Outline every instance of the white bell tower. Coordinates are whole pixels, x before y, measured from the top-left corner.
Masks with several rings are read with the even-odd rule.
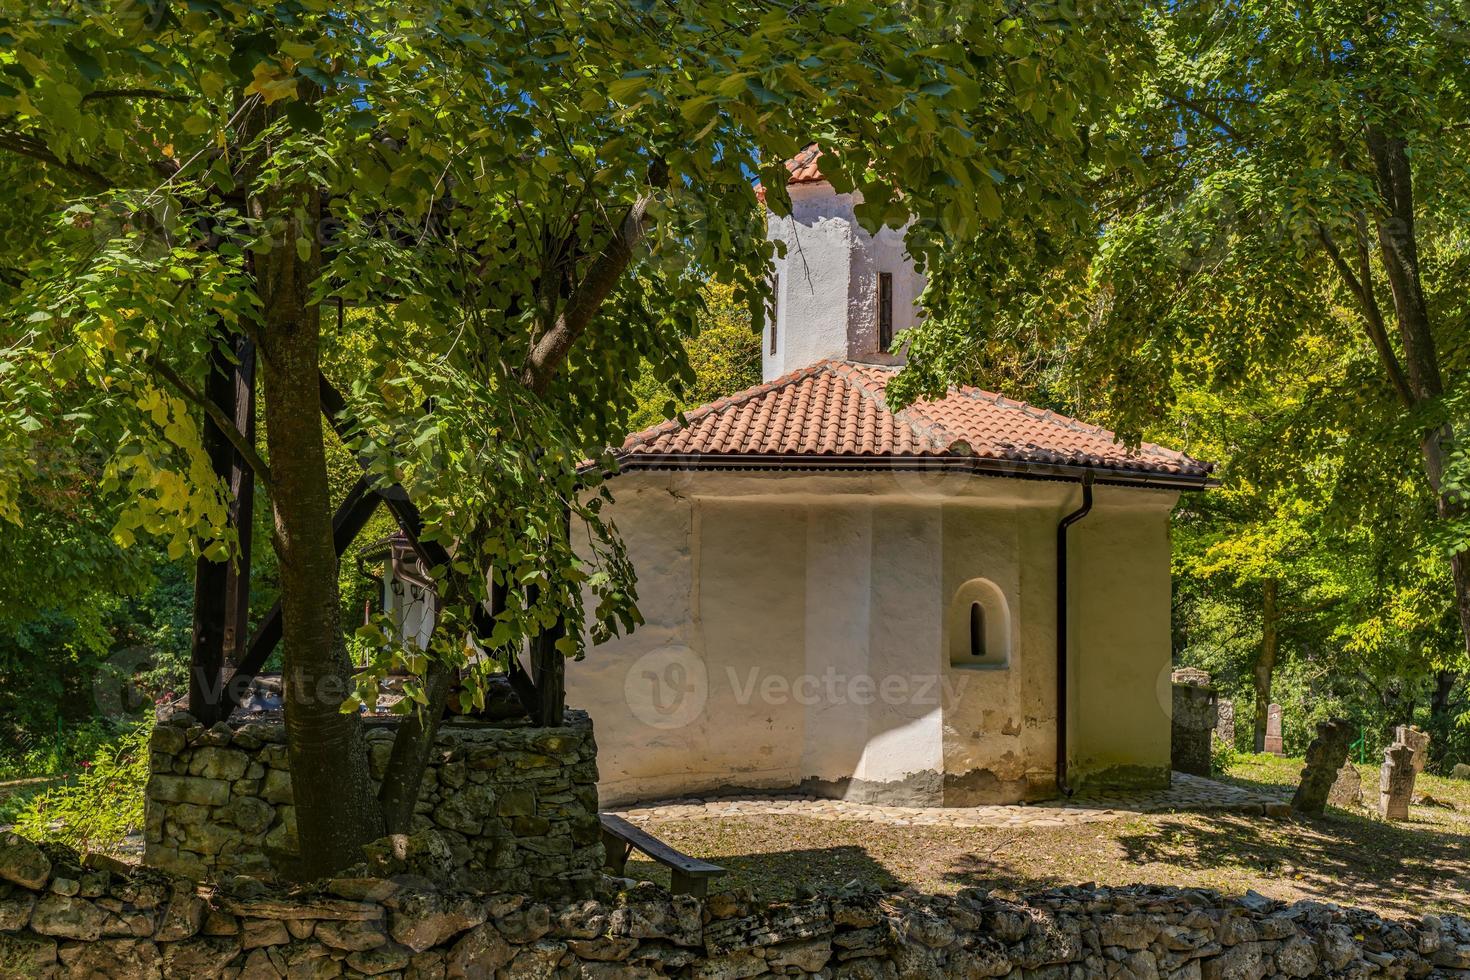
[[[870,236],[856,221],[853,206],[862,199],[856,193],[838,194],[829,182],[820,179],[789,184],[793,215],[785,219],[768,213],[768,238],[786,243],[786,256],[774,258],[776,317],[768,317],[762,342],[764,382],[828,358],[888,365],[902,365],[904,356],[887,353],[892,336],[914,325],[920,316],[917,300],[925,285],[904,248],[904,231],[885,228]]]

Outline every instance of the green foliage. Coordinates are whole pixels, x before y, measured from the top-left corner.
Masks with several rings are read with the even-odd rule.
[[[838,189],[862,191],[859,216],[869,228],[915,220],[910,251],[932,262],[950,239],[1005,253],[1036,228],[1088,221],[1078,195],[1089,152],[1078,134],[1100,117],[1133,52],[1137,30],[1124,18],[989,2],[933,18],[905,6],[850,2],[771,7],[756,3],[525,5],[477,8],[371,3],[354,5],[350,26],[323,0],[228,1],[203,7],[123,7],[59,18],[25,5],[0,20],[0,166],[6,167],[4,356],[0,356],[0,513],[19,518],[36,420],[66,413],[79,440],[99,451],[115,541],[160,540],[173,558],[230,553],[224,501],[201,449],[197,396],[221,328],[272,339],[271,301],[256,271],[279,260],[301,282],[310,311],[339,301],[365,309],[373,325],[325,358],[361,426],[349,442],[381,482],[401,482],[425,514],[425,537],[453,550],[451,567],[434,569],[443,606],[434,654],[458,662],[470,611],[487,597],[486,567],[511,595],[489,644],[513,646],[567,615],[565,654],[580,657],[584,630],[596,639],[637,625],[634,584],[595,475],[578,469],[625,433],[646,384],[694,393],[684,341],[695,333],[711,278],[760,325],[770,250],[750,176],[760,174],[774,210],[788,211],[782,160],[815,139]],[[579,529],[575,550],[563,531],[568,510]],[[319,424],[301,414],[274,423],[299,428]],[[315,201],[325,202],[322,227],[310,226]]]
[[[687,384],[676,378],[666,382],[658,382],[646,364],[633,388],[636,407],[628,418],[629,431],[640,431],[695,407],[761,383],[761,338],[747,310],[734,302],[733,288],[710,283],[705,294],[706,307],[696,322],[696,333],[686,341],[685,348],[694,379]]]
[[[39,735],[24,732],[21,742],[0,758],[0,780],[19,780],[46,777],[63,777],[72,775],[103,748],[116,740],[118,731],[113,724],[96,717],[79,722],[62,725],[49,734],[43,732]]]
[[[930,392],[953,380],[975,380],[1113,425],[1129,441],[1152,438],[1222,463],[1223,491],[1185,499],[1176,522],[1176,650],[1183,661],[1207,665],[1248,709],[1251,664],[1261,647],[1262,587],[1274,581],[1283,595],[1281,698],[1289,713],[1288,743],[1330,711],[1379,731],[1426,715],[1440,672],[1464,673],[1470,624],[1470,575],[1464,441],[1470,356],[1463,282],[1470,259],[1463,232],[1470,209],[1470,145],[1458,136],[1470,112],[1465,10],[1434,2],[1396,4],[1391,13],[1357,4],[1249,3],[1151,3],[1142,12],[1149,53],[1127,99],[1091,128],[1090,222],[1045,224],[1029,247],[998,256],[958,246],[935,265],[924,301],[931,316],[910,334],[910,370],[891,391],[902,398]],[[1442,699],[1435,712],[1438,746],[1446,748],[1449,716]],[[1461,563],[1459,583],[1445,558]]]
[[[148,777],[148,749],[152,720],[135,727],[113,742],[102,746],[73,782],[30,799],[16,819],[16,829],[30,839],[56,841],[78,849],[111,850],[143,825],[144,790]]]
[[[1211,739],[1211,771],[1218,774],[1228,773],[1232,767],[1236,765],[1240,755],[1235,745],[1227,742],[1216,734],[1212,732]]]

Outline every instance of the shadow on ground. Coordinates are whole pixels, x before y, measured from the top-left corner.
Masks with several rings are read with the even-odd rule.
[[[762,897],[785,899],[800,897],[805,887],[827,892],[839,888],[855,880],[865,886],[893,890],[902,889],[907,883],[898,878],[861,848],[846,846],[766,852],[746,855],[701,854],[700,857],[725,867],[729,873],[711,883],[711,892],[729,891],[748,888]],[[627,877],[656,882],[667,889],[670,884],[668,869],[634,852],[627,865]]]
[[[1470,903],[1470,835],[1445,830],[1422,821],[1392,824],[1331,808],[1323,818],[1274,824],[1238,815],[1218,815],[1207,821],[1161,820],[1116,837],[1128,863],[1139,865],[1161,864],[1186,871],[1220,872],[1234,867],[1247,877],[1289,881],[1294,889],[1349,904],[1392,906],[1406,911]]]

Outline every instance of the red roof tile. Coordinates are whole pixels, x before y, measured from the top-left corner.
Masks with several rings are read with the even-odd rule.
[[[1213,467],[1181,453],[1148,443],[1129,451],[1110,431],[975,388],[957,387],[939,400],[918,402],[897,413],[887,409],[883,392],[895,369],[829,359],[686,413],[687,427],[672,420],[628,437],[618,455],[627,465],[657,465],[662,457],[700,457],[699,462],[717,466],[738,456],[775,466],[840,458],[965,460],[978,469],[1046,471],[1049,467],[1086,468],[1119,475],[1206,480]]]
[[[803,149],[797,156],[785,162],[789,173],[788,184],[813,183],[825,180],[818,167],[817,160],[822,154],[822,150],[813,142]]]
[[[808,145],[795,156],[785,162],[789,175],[787,183],[790,185],[822,182],[826,180],[818,168],[817,160],[823,154],[817,144],[813,143]],[[764,204],[765,198],[765,188],[758,182],[755,186],[757,199]]]

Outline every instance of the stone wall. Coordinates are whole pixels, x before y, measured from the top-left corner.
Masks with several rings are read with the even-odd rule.
[[[619,879],[602,879],[597,898],[558,906],[539,904],[521,895],[435,890],[423,876],[339,879],[291,893],[239,877],[226,886],[202,886],[149,869],[135,870],[12,838],[0,838],[0,977],[108,977],[117,980],[169,980],[204,977],[226,980],[384,976],[413,980],[498,977],[586,980],[672,976],[713,980],[815,974],[834,980],[997,977],[1078,980],[1094,977],[1258,980],[1266,976],[1470,976],[1470,921],[1450,916],[1391,921],[1363,911],[1307,902],[1287,906],[1252,895],[1234,901],[1209,890],[1154,887],[1057,889],[1026,897],[968,889],[953,898],[850,892],[761,907],[725,894],[702,901]]]
[[[1217,697],[1209,674],[1195,668],[1183,668],[1172,671],[1171,756],[1172,767],[1176,770],[1198,776],[1210,777],[1212,764],[1212,735],[1218,722]]]
[[[564,726],[549,728],[450,721],[441,728],[416,809],[415,830],[433,827],[442,834],[470,886],[493,881],[496,888],[550,895],[585,894],[600,871],[603,858],[598,820],[596,749],[590,720],[583,712],[568,712]],[[146,864],[197,879],[224,873],[269,874],[272,862],[288,863],[297,851],[295,812],[283,724],[273,721],[203,727],[186,714],[159,723],[153,731],[146,801]],[[367,724],[373,779],[382,778],[397,724],[377,721]]]

